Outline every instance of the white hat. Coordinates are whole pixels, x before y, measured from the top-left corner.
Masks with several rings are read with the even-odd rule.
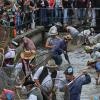
[[[59,33],[55,30],[51,30],[50,35],[57,35]]]
[[[6,60],[8,58],[14,58],[15,56],[15,51],[13,50],[8,51],[5,55]]]

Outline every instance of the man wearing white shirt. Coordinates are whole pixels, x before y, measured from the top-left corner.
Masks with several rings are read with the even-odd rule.
[[[42,90],[46,92],[49,97],[49,95],[53,86],[57,86],[58,82],[56,80],[54,83],[53,79],[57,78],[58,79],[60,75],[61,74],[57,71],[57,67],[59,66],[56,65],[54,60],[52,59],[50,60],[49,60],[47,65],[46,66],[46,67],[43,66],[38,69],[34,75],[34,77],[33,78],[37,85],[37,86],[41,87],[39,86],[42,86]],[[43,93],[43,98],[44,96],[43,100],[47,100],[45,96],[44,95]]]

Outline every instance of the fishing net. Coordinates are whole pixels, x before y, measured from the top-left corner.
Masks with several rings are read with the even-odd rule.
[[[51,100],[70,100],[70,94],[68,89],[67,88],[65,93],[63,89],[62,91],[60,87],[62,83],[63,85],[66,84],[64,81],[59,78],[54,78],[51,80],[49,80],[42,84],[41,86],[41,90],[42,90],[44,94],[49,92],[49,94],[52,93],[52,98],[51,96],[48,98],[51,98]]]
[[[0,92],[1,94],[2,89],[7,88],[8,89],[12,89],[14,86],[14,81],[10,79],[12,78],[9,78],[2,68],[0,68],[0,69]]]

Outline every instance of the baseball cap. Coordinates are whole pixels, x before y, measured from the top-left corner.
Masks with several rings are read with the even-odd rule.
[[[73,75],[73,68],[74,67],[71,66],[67,67],[67,68],[64,73],[64,74],[69,75]]]

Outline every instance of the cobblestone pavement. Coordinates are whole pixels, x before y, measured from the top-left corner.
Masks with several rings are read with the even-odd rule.
[[[69,57],[70,60],[72,65],[74,68],[74,73],[76,77],[79,73],[81,73],[83,69],[87,68],[86,63],[87,65],[87,61],[91,59],[90,55],[86,53],[85,52],[82,48],[78,49],[74,50],[76,51],[70,52],[68,53]],[[93,99],[89,99],[92,98],[94,96],[100,96],[100,85],[97,86],[95,83],[95,70],[94,69],[90,69],[86,71],[90,72],[89,73],[92,79],[92,82],[90,84],[86,85],[83,86],[81,96],[81,100],[95,100]],[[63,61],[61,69],[62,70],[61,72],[62,74],[64,70],[65,70],[68,65],[67,60],[66,62],[63,56],[64,61],[63,59]],[[62,75],[63,78],[63,73]]]

